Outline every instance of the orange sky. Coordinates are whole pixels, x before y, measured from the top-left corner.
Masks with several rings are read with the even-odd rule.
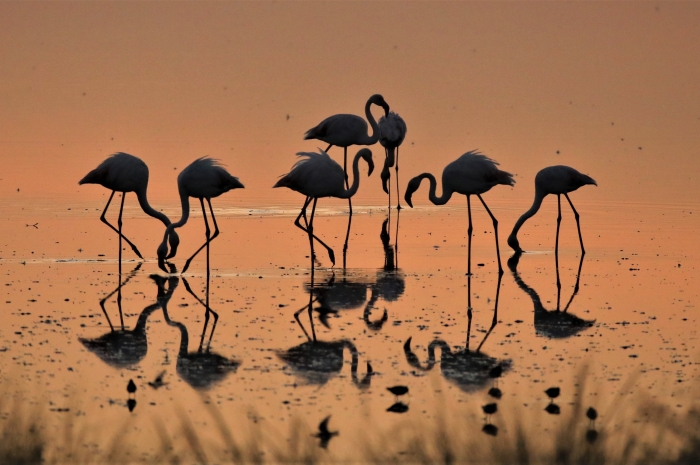
[[[151,168],[152,199],[177,204],[175,181],[178,171],[202,154],[220,158],[248,187],[224,202],[255,205],[299,201],[296,194],[268,189],[293,164],[295,151],[312,150],[323,143],[302,140],[303,132],[333,113],[362,113],[365,100],[378,91],[408,123],[408,135],[401,152],[402,181],[425,170],[435,172],[467,150],[478,148],[498,161],[520,181],[514,190],[498,189],[488,195],[501,199],[530,198],[535,171],[550,164],[569,164],[593,176],[601,187],[576,194],[592,200],[693,201],[698,198],[700,123],[700,3],[694,2],[386,2],[382,3],[336,2],[180,2],[1,2],[0,11],[0,199],[54,198],[58,195],[95,201],[108,193],[87,186],[79,188],[76,181],[113,151],[127,151],[144,159]],[[381,205],[384,201],[377,175],[358,194],[365,201]],[[375,148],[375,161],[383,155]]]

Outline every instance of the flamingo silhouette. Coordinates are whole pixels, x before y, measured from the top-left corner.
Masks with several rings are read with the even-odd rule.
[[[560,196],[564,194],[572,209],[576,220],[582,255],[585,251],[580,228],[579,215],[567,194],[585,185],[597,185],[596,181],[590,177],[581,173],[573,168],[561,165],[555,165],[540,170],[535,177],[535,196],[533,204],[517,221],[507,240],[509,246],[514,249],[516,253],[522,253],[517,236],[519,230],[526,221],[537,213],[541,206],[543,199],[550,194],[557,194],[558,211],[555,250],[558,254],[559,231],[561,220],[561,205]]]
[[[345,189],[343,183],[344,176],[343,171],[339,164],[331,159],[326,152],[320,149],[320,153],[310,152],[300,152],[296,155],[301,158],[293,167],[291,171],[280,179],[273,187],[286,187],[305,195],[306,199],[300,213],[294,223],[298,227],[307,233],[309,237],[311,252],[311,264],[313,269],[314,252],[313,239],[317,240],[328,252],[331,262],[335,265],[335,255],[332,249],[313,233],[313,221],[318,198],[326,197],[351,198],[358,190],[360,181],[359,170],[359,158],[365,159],[369,167],[368,175],[372,174],[374,167],[371,150],[363,148],[355,155],[353,163],[353,184],[349,189]],[[306,209],[313,198],[313,205],[310,218],[307,222]],[[306,227],[302,226],[299,219],[303,216]],[[346,238],[345,250],[347,250],[347,236]]]
[[[304,136],[304,140],[317,139],[330,144],[324,152],[328,152],[333,145],[344,148],[344,168],[346,188],[348,187],[347,160],[347,148],[352,145],[374,145],[379,139],[378,125],[370,110],[372,104],[380,106],[384,109],[385,115],[389,115],[389,107],[381,94],[375,94],[368,99],[365,106],[365,114],[372,129],[372,135],[368,135],[368,123],[361,117],[350,114],[338,114],[330,116],[314,127],[308,130]],[[352,213],[352,207],[349,198],[350,209]]]
[[[389,195],[389,209],[391,204],[390,184],[386,185],[390,180],[390,167],[395,166],[396,179],[397,205],[397,209],[401,209],[400,201],[398,175],[398,163],[399,147],[405,139],[407,129],[405,121],[395,112],[389,112],[385,117],[381,117],[378,124],[379,130],[379,142],[385,149],[385,163],[380,176],[381,177],[383,190]]]
[[[112,191],[110,196],[101,216],[100,220],[119,235],[119,259],[121,263],[122,253],[122,239],[126,241],[139,258],[143,259],[142,255],[134,244],[122,234],[122,218],[125,194],[129,192],[134,192],[143,211],[147,214],[160,220],[167,228],[171,223],[169,218],[164,214],[152,208],[147,200],[147,191],[149,172],[147,165],[139,158],[123,152],[118,152],[105,159],[97,168],[91,171],[79,181],[79,185],[88,184],[98,184]],[[121,192],[122,196],[118,220],[118,229],[108,222],[105,215],[116,191]],[[170,237],[171,246],[175,251],[180,239],[176,234]]]
[[[170,254],[166,257],[168,250],[166,242],[169,236],[175,233],[174,229],[182,226],[189,220],[189,196],[200,200],[204,220],[206,241],[186,262],[181,272],[185,273],[193,259],[205,246],[207,250],[207,268],[209,268],[209,243],[219,235],[219,230],[211,204],[211,198],[217,197],[230,190],[244,187],[242,183],[228,172],[218,161],[207,157],[203,157],[194,161],[179,174],[177,182],[182,208],[182,216],[178,222],[170,224],[166,229],[164,238],[157,251],[160,268],[167,272],[164,264],[164,260],[175,256],[176,248],[171,250]],[[204,198],[207,202],[215,230],[213,235],[210,235],[210,230],[204,205]]]
[[[405,201],[413,208],[411,198],[413,194],[419,187],[423,179],[427,178],[430,183],[429,200],[436,205],[443,205],[447,203],[454,192],[465,195],[467,200],[469,224],[468,231],[468,274],[471,274],[471,241],[473,228],[471,216],[470,195],[476,195],[479,199],[492,219],[494,228],[499,274],[504,274],[501,264],[498,237],[498,222],[480,195],[486,192],[494,186],[499,184],[513,186],[515,182],[511,173],[497,169],[498,163],[482,154],[475,151],[471,151],[464,154],[454,161],[446,166],[442,174],[443,193],[441,197],[436,197],[436,179],[432,174],[428,173],[421,174],[411,179],[408,184],[405,195]]]

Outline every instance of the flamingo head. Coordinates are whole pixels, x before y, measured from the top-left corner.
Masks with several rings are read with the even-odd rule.
[[[367,162],[369,168],[368,175],[369,176],[371,175],[374,169],[374,163],[372,158],[372,154],[371,150],[367,148],[364,148],[359,151],[358,152],[357,154]]]
[[[412,196],[415,191],[417,191],[420,186],[421,182],[423,178],[421,176],[417,176],[412,179],[408,182],[404,198],[407,204],[413,209],[412,200]]]
[[[584,185],[593,185],[597,186],[597,182],[592,178],[591,177],[586,175],[582,175],[583,179]]]
[[[162,243],[159,246],[157,250],[158,264],[159,268],[167,273],[168,271],[165,266],[165,262],[167,253],[168,253],[168,249],[167,240],[164,239]]]
[[[388,185],[387,185],[390,178],[390,172],[388,167],[386,163],[385,163],[380,175],[382,183],[382,187],[385,193],[389,194]]]
[[[375,94],[369,98],[369,103],[374,104],[380,106],[384,109],[385,113],[385,117],[389,115],[390,108],[386,101],[384,99],[382,95],[378,94]]]

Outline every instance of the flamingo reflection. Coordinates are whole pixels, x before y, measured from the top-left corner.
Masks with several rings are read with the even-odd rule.
[[[99,301],[111,331],[97,338],[78,338],[85,348],[99,357],[105,363],[116,368],[126,368],[136,365],[146,356],[148,348],[146,329],[148,318],[161,306],[160,302],[169,300],[174,288],[165,289],[164,283],[154,280],[158,286],[158,297],[156,302],[144,308],[137,320],[136,324],[132,330],[127,330],[124,324],[122,306],[121,290],[139,271],[142,264],[138,264],[129,274],[123,282],[120,280],[118,288]],[[120,329],[115,329],[104,304],[117,292],[117,302],[120,318]]]
[[[373,371],[370,363],[367,361],[367,372],[361,380],[357,375],[359,354],[355,345],[348,338],[334,341],[322,341],[317,339],[314,326],[313,315],[313,304],[317,299],[313,292],[309,292],[309,303],[297,311],[294,315],[296,321],[306,337],[308,341],[286,350],[278,352],[278,357],[288,365],[293,374],[301,378],[306,384],[323,385],[342,370],[344,359],[344,350],[349,349],[351,356],[351,371],[352,381],[357,388],[364,389],[369,388]],[[307,331],[298,316],[307,309],[311,328],[311,336]],[[314,274],[312,269],[310,289],[313,289]]]
[[[209,269],[207,269],[206,296],[204,301],[193,292],[187,280],[183,277],[182,279],[186,289],[205,309],[205,321],[197,350],[189,353],[189,334],[186,326],[182,323],[172,320],[169,316],[167,308],[167,302],[161,304],[167,324],[178,328],[181,334],[181,338],[176,367],[178,375],[188,384],[196,389],[207,389],[226,378],[231,373],[236,371],[241,362],[225,357],[210,350],[211,343],[218,320],[218,314],[209,307],[209,297],[210,275]],[[210,314],[214,316],[214,320],[208,341],[204,345]]]
[[[491,325],[476,350],[470,350],[471,327],[472,319],[471,292],[471,275],[468,275],[468,322],[466,343],[464,348],[454,352],[446,342],[440,339],[433,340],[428,346],[428,358],[426,366],[423,366],[411,348],[411,336],[404,344],[404,353],[410,366],[422,371],[430,371],[436,363],[435,351],[437,347],[441,352],[440,365],[443,376],[449,381],[453,383],[463,391],[468,393],[480,390],[490,384],[492,378],[489,374],[499,366],[503,373],[509,370],[512,363],[510,359],[499,360],[483,353],[481,349],[497,324],[499,295],[502,275],[499,274],[496,293],[494,312]]]
[[[561,288],[559,274],[558,258],[555,262],[557,281],[557,305],[555,310],[547,310],[543,305],[538,293],[524,282],[517,270],[518,265],[521,254],[515,253],[508,261],[508,266],[516,283],[532,300],[534,307],[534,326],[537,334],[552,339],[568,338],[581,332],[593,326],[596,320],[585,320],[567,311],[578,292],[582,266],[585,255],[581,255],[574,289],[569,300],[561,311],[560,302]]]

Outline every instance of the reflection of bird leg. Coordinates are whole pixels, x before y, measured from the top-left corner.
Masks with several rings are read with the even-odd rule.
[[[310,294],[309,304],[304,306],[294,313],[294,317],[300,327],[309,341],[315,340],[315,333],[313,327],[313,321],[311,312],[313,302],[317,299]],[[308,309],[313,335],[313,339],[309,335],[301,322],[299,318],[300,313],[307,309]]]
[[[218,320],[218,313],[212,310],[209,306],[209,283],[207,279],[206,294],[206,302],[202,301],[192,290],[186,278],[183,277],[183,282],[187,291],[202,305],[206,308],[205,316],[205,320],[202,333],[200,339],[199,351],[201,352],[209,320],[209,313],[212,313],[214,316],[214,322],[208,342],[207,346],[207,350],[209,349]]]
[[[468,208],[468,222],[469,220],[468,229],[468,275],[471,275],[471,253],[472,233],[473,229],[472,222],[470,202],[470,195],[466,195],[467,202]]]
[[[567,312],[568,309],[574,298],[577,294],[579,289],[579,285],[582,267],[584,257],[584,253],[581,256],[577,274],[576,282],[574,288],[573,292],[568,302],[563,310],[563,312]]]
[[[135,276],[142,264],[141,261],[129,274],[122,282],[121,280],[121,276],[119,276],[119,283],[117,287],[110,293],[102,299],[100,300],[99,304],[107,320],[111,330],[114,331],[114,328],[107,312],[105,306],[106,301],[110,299],[115,293],[119,292],[117,300],[120,315],[120,319],[122,324],[122,330],[123,328],[123,318],[121,306],[121,287],[127,284],[131,278]]]
[[[482,341],[479,345],[476,350],[477,353],[480,352],[481,348],[497,324],[498,320],[498,304],[499,300],[500,288],[502,278],[502,274],[499,274],[497,285],[497,288],[495,300],[495,304],[493,317],[491,325],[489,329],[485,335]]]
[[[400,210],[397,210],[396,228],[395,239],[394,247],[395,253],[395,264],[394,262],[395,268],[399,268],[398,260],[398,236],[399,228]]]
[[[585,250],[584,248],[580,226],[579,215],[577,211],[574,207],[567,193],[564,194],[572,209],[576,220],[581,249],[582,254],[585,254]]]
[[[108,226],[115,232],[119,234],[121,242],[122,237],[131,247],[134,252],[139,258],[143,259],[141,254],[133,243],[121,233],[121,226],[119,230],[112,225],[107,220],[105,216],[109,206],[115,193],[113,190],[108,201],[100,218],[101,221]],[[123,204],[125,192],[122,196],[122,207],[123,209]],[[120,262],[121,260],[121,244],[120,246]],[[121,217],[121,209],[120,211],[120,219]]]
[[[214,233],[210,237],[210,230],[204,205],[203,198],[200,198],[201,205],[205,224],[205,231],[206,241],[186,262],[184,267],[182,271],[184,273],[188,268],[191,262],[200,251],[205,247],[209,248],[209,243],[215,239],[219,234],[219,230],[211,204],[210,199],[207,199],[211,216],[215,229]]]
[[[382,231],[380,234],[380,239],[381,239],[385,255],[384,266],[384,271],[390,271],[395,270],[394,250],[392,248],[389,241],[390,239],[388,228],[390,218],[390,214],[387,219],[383,222],[382,227]]]
[[[296,226],[308,234],[308,223],[306,215],[306,209],[311,201],[311,197],[307,197],[305,201],[304,205],[301,210],[294,223]],[[312,237],[327,250],[330,259],[334,266],[335,263],[335,258],[334,251],[326,244],[319,238],[315,235]],[[300,220],[303,217],[306,227],[301,225]]]
[[[399,148],[397,145],[396,150],[395,168],[396,180],[395,180],[397,195],[397,210],[399,210],[402,208],[400,203],[399,182],[398,174],[399,168],[398,164],[399,152]]]
[[[498,221],[492,213],[484,201],[480,194],[477,194],[477,196],[483,205],[487,212],[491,218],[493,223],[496,243],[497,256],[499,272],[499,275],[502,275],[504,271],[503,271],[500,258],[500,254],[498,236]]]
[[[352,209],[351,207],[350,212],[348,219],[348,225],[346,235],[346,237],[343,250],[343,269],[347,268],[346,267],[346,257],[348,246],[352,220]]]
[[[467,351],[469,351],[470,336],[472,320],[472,316],[471,293],[471,280],[472,276],[469,272],[468,279],[468,308],[467,312],[468,320],[468,324],[466,340],[466,344],[465,346]]]

